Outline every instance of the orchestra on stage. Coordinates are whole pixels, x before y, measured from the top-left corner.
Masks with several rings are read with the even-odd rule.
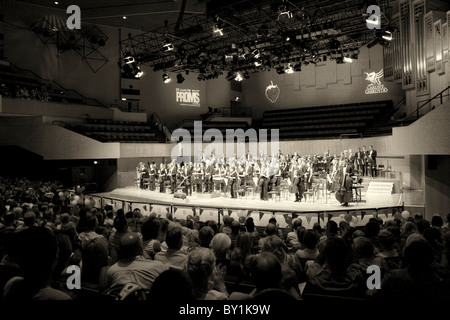
[[[361,182],[363,176],[376,176],[376,152],[371,145],[367,151],[364,145],[355,152],[350,149],[342,151],[340,155],[332,155],[327,151],[323,155],[301,156],[297,153],[286,155],[280,152],[274,157],[262,157],[258,159],[252,158],[249,154],[240,158],[233,157],[228,159],[221,157],[216,158],[212,155],[208,157],[202,156],[200,162],[179,163],[175,159],[167,163],[164,161],[158,164],[154,162],[149,163],[140,162],[136,168],[137,180],[141,189],[175,194],[181,191],[186,196],[190,196],[194,193],[208,193],[217,192],[233,198],[237,198],[250,189],[263,200],[268,200],[271,191],[279,191],[282,183],[288,192],[295,194],[295,202],[299,202],[304,198],[304,193],[311,190],[314,184],[320,184],[325,187],[325,192],[335,193],[335,197],[344,207],[352,200],[354,187]],[[360,192],[360,187],[355,190]]]

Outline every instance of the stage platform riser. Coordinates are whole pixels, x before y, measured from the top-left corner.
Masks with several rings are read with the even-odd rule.
[[[244,196],[236,199],[225,198],[223,192],[219,197],[217,193],[194,194],[185,199],[175,198],[173,194],[155,192],[131,187],[117,189],[109,193],[93,194],[89,196],[92,200],[93,205],[98,208],[102,208],[106,205],[112,205],[115,211],[121,208],[126,212],[139,208],[144,216],[154,213],[158,216],[166,217],[171,216],[177,219],[185,219],[189,217],[198,222],[203,222],[211,220],[221,223],[224,216],[228,215],[243,223],[247,217],[253,217],[256,226],[262,228],[266,226],[271,216],[276,218],[280,228],[285,228],[291,225],[293,219],[298,217],[303,221],[302,225],[310,230],[318,221],[323,228],[329,219],[339,222],[346,219],[354,226],[364,226],[372,216],[378,216],[385,220],[392,220],[396,211],[398,215],[402,210],[398,195],[392,195],[387,199],[374,199],[371,203],[361,202],[351,202],[348,207],[344,207],[335,199],[334,194],[327,193],[327,199],[322,193],[313,198],[309,197],[299,202],[294,202],[295,194],[287,193],[267,201],[259,200],[259,194]]]

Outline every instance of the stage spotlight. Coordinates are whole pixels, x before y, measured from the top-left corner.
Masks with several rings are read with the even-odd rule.
[[[223,36],[223,29],[218,27],[216,24],[213,28],[213,32],[214,36]]]
[[[285,68],[285,73],[290,74],[292,74],[294,71],[291,65],[289,63]]]
[[[185,79],[181,74],[182,73],[178,73],[177,76],[177,83],[183,83]]]
[[[144,73],[140,68],[139,66],[135,66],[134,70],[135,74],[134,77],[136,78],[140,78]]]
[[[352,63],[353,62],[352,58],[350,58],[347,54],[344,58],[343,56],[343,61],[345,62]]]
[[[130,64],[135,62],[135,60],[131,53],[127,51],[126,53],[125,51],[124,57],[125,55],[124,60],[124,61],[126,64]]]
[[[169,51],[175,50],[174,49],[174,45],[173,45],[168,37],[167,36],[164,40],[164,42],[163,47],[166,52]]]
[[[237,72],[234,78],[234,80],[239,82],[243,80],[244,79],[241,73],[239,72]]]
[[[391,32],[386,30],[386,32],[385,30],[382,34],[382,39],[389,41],[393,40],[392,39],[392,34]]]
[[[168,83],[171,82],[171,77],[166,73],[164,73],[162,77],[163,77],[163,81],[164,83]]]

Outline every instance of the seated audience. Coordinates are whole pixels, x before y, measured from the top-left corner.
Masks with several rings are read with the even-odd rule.
[[[351,296],[358,297],[363,295],[365,284],[363,283],[361,273],[359,267],[355,265],[348,266],[347,259],[347,247],[343,240],[337,237],[332,237],[327,239],[324,249],[324,262],[321,266],[317,261],[309,266],[307,270],[307,275],[308,279],[303,294],[310,293],[316,293],[332,295],[347,296]]]
[[[192,282],[195,300],[228,300],[228,293],[224,281],[224,273],[217,268],[216,265],[214,253],[208,248],[202,247],[198,247],[189,252],[187,264],[187,272]]]
[[[158,238],[160,234],[161,225],[159,219],[155,217],[151,216],[144,222],[141,228],[141,232],[143,241],[144,251],[144,257],[148,259],[154,259],[155,255],[161,251],[161,244]]]
[[[159,303],[166,305],[178,304],[186,302],[187,303],[195,301],[193,290],[192,291],[193,286],[188,274],[185,270],[169,268],[168,270],[162,272],[155,280],[148,295],[147,299],[152,306],[159,307]]]
[[[128,232],[121,236],[119,245],[120,249],[120,260],[119,260],[108,268],[106,278],[107,276],[107,286],[111,291],[119,290],[126,284],[131,282],[135,283],[145,290],[150,290],[151,287],[154,281],[159,274],[168,269],[168,266],[159,261],[145,259],[143,255],[143,243],[138,233]]]
[[[180,224],[176,222],[169,223],[169,226],[166,235],[166,242],[168,247],[165,252],[159,252],[154,255],[154,260],[159,261],[173,268],[181,269],[185,269],[186,264],[188,255],[186,251],[182,250],[183,242],[182,228]]]
[[[318,241],[317,237],[315,233],[311,231],[306,231],[304,234],[303,241],[304,245],[304,249],[300,249],[295,252],[295,256],[299,259],[303,270],[306,270],[307,266],[313,262],[317,258],[319,254],[318,245]]]
[[[17,254],[16,252],[17,261],[24,275],[11,278],[5,285],[3,292],[3,297],[5,301],[18,301],[23,302],[29,300],[71,300],[70,296],[64,292],[51,287],[51,277],[57,260],[58,248],[56,237],[52,231],[44,227],[32,227],[19,232],[16,238]]]
[[[81,278],[82,284],[94,286],[100,289],[104,289],[106,285],[107,281],[106,275],[107,273],[109,256],[108,247],[108,242],[106,239],[99,237],[92,239],[83,246],[82,251],[82,256],[80,264],[81,270]]]
[[[124,215],[118,215],[114,220],[114,229],[109,238],[109,253],[111,258],[109,264],[111,265],[118,261],[121,257],[120,248],[120,240],[122,236],[128,232],[128,224],[127,220]]]
[[[199,243],[201,247],[209,248],[210,247],[210,243],[215,234],[213,230],[210,226],[203,226],[199,231]]]
[[[450,298],[448,282],[442,276],[435,268],[433,264],[433,249],[426,239],[420,236],[412,235],[408,237],[404,250],[404,256],[406,267],[401,269],[393,270],[382,280],[379,295],[381,299],[390,300],[401,297],[402,299],[428,301],[446,301]]]

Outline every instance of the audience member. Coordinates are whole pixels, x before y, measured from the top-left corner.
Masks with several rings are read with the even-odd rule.
[[[359,297],[363,295],[364,291],[364,287],[360,270],[357,265],[352,265],[348,266],[347,259],[347,247],[343,240],[337,237],[331,237],[326,240],[326,244],[324,248],[324,262],[321,266],[317,261],[309,266],[307,270],[307,275],[308,279],[303,293],[317,293],[333,295],[348,296],[354,296]]]
[[[120,240],[123,235],[128,232],[128,224],[127,220],[124,215],[118,215],[114,220],[114,230],[111,234],[109,238],[109,251],[111,259],[110,258],[109,264],[111,265],[115,263],[121,259],[120,244]]]
[[[43,227],[32,227],[19,232],[15,239],[17,242],[17,250],[16,254],[18,263],[23,273],[23,277],[13,277],[6,283],[3,292],[3,297],[5,301],[18,301],[23,302],[29,300],[71,300],[71,297],[67,294],[51,287],[51,278],[57,259],[58,244],[55,236],[53,232],[47,228]]]
[[[100,289],[104,289],[106,287],[107,279],[106,275],[109,263],[108,241],[105,238],[97,237],[92,239],[83,246],[82,253],[81,264],[80,262],[81,270],[81,280],[83,285],[91,285],[96,286]]]
[[[139,234],[132,232],[127,232],[120,237],[120,259],[107,269],[107,286],[111,291],[120,290],[125,285],[131,282],[135,283],[145,290],[150,290],[153,283],[159,274],[168,269],[168,266],[159,261],[147,259],[144,258],[143,253],[143,244]]]
[[[408,300],[433,301],[446,301],[450,298],[449,291],[448,282],[444,281],[441,276],[433,267],[433,250],[430,244],[423,237],[410,235],[404,249],[404,255],[406,267],[402,269],[393,270],[382,280],[379,295],[381,298],[389,301],[396,298],[401,297]]]
[[[160,234],[161,225],[159,219],[153,216],[146,219],[141,228],[141,232],[143,241],[144,250],[143,254],[145,258],[150,259],[154,259],[155,255],[161,251],[161,244],[158,238]]]
[[[216,267],[215,257],[213,252],[209,248],[201,247],[197,247],[190,252],[188,256],[187,268],[187,272],[192,282],[195,300],[228,300],[228,293],[224,281],[224,273]]]
[[[224,267],[228,267],[230,260],[229,253],[231,246],[232,241],[229,236],[223,233],[215,234],[210,243],[210,247],[214,252],[216,264],[219,268]]]
[[[177,222],[171,222],[169,225],[168,230],[166,234],[166,242],[168,247],[165,252],[159,252],[154,255],[154,260],[159,261],[173,268],[181,269],[185,269],[188,255],[186,251],[182,250],[183,242],[182,233],[182,229],[181,225]]]
[[[210,247],[210,243],[215,234],[212,228],[208,226],[203,226],[199,231],[199,243],[201,247],[209,248]]]
[[[185,270],[169,268],[169,269],[162,272],[154,281],[147,298],[151,305],[158,307],[158,302],[166,306],[169,305],[182,303],[186,302],[187,303],[195,301],[193,290],[192,291],[193,286],[188,274]]]

